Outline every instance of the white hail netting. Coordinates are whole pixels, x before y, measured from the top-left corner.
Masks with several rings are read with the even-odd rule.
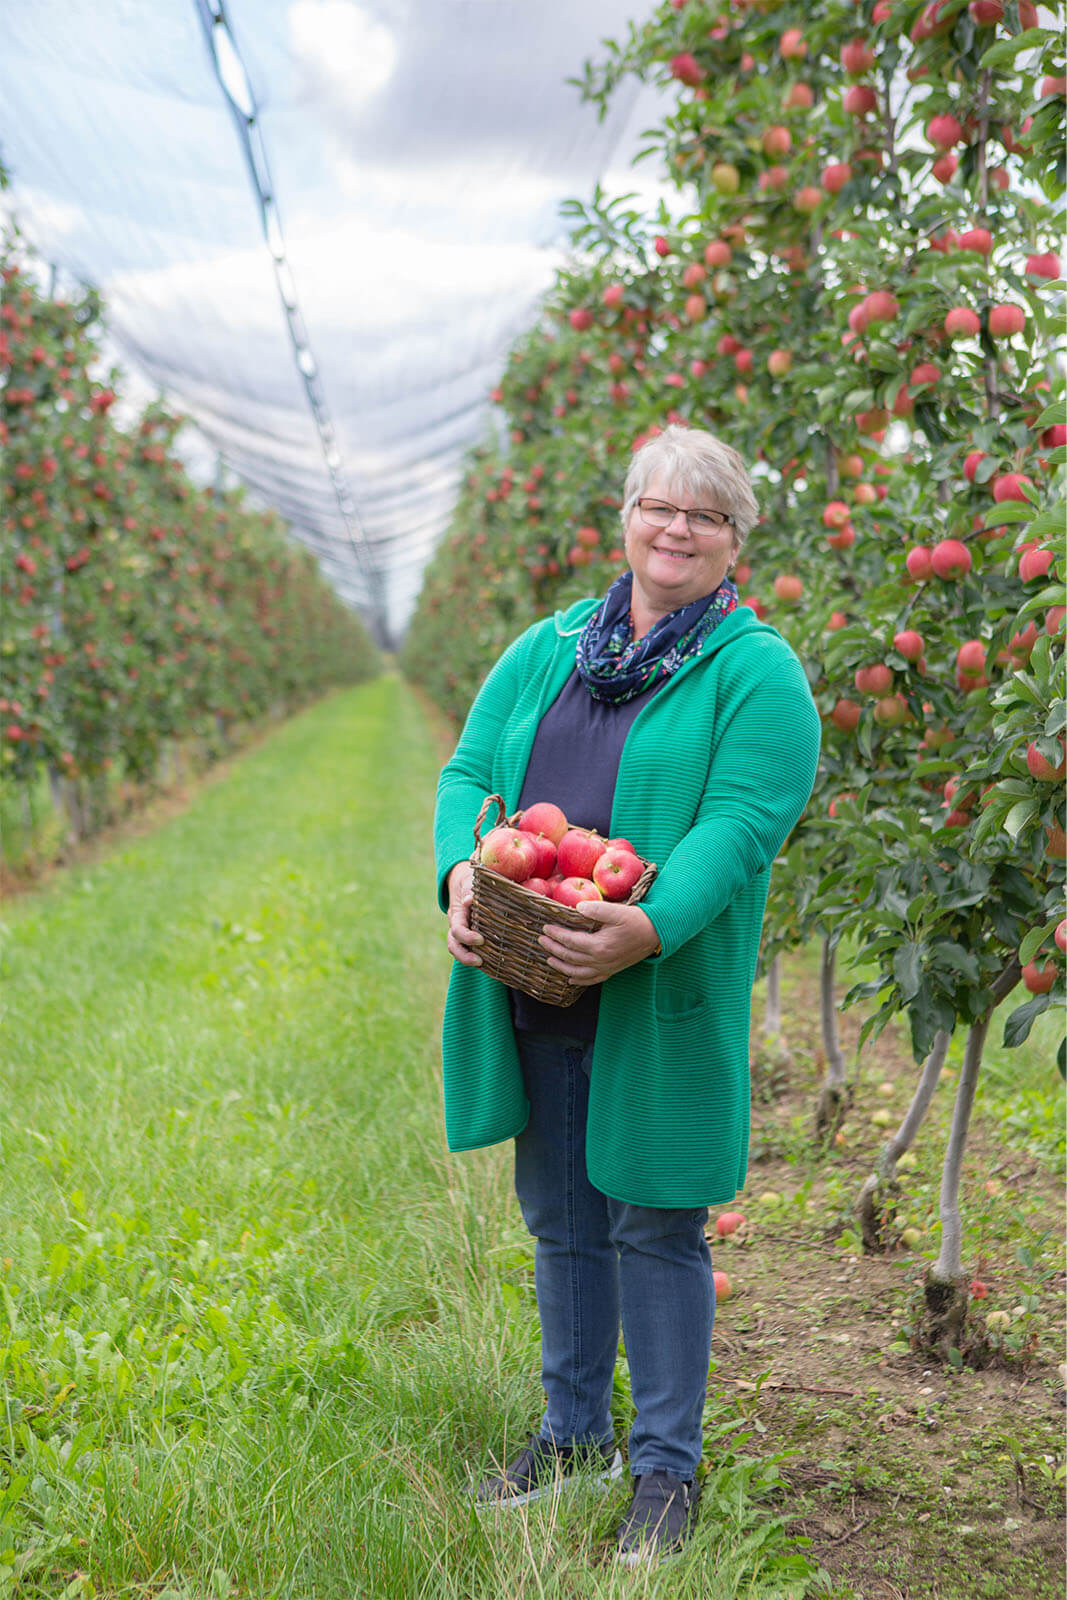
[[[232,471],[290,520],[295,534],[315,550],[335,587],[393,640],[404,630],[428,559],[453,506],[462,454],[485,426],[487,397],[509,344],[527,323],[559,260],[561,198],[586,194],[639,125],[632,88],[602,125],[565,79],[649,8],[644,0],[231,0],[224,14],[247,74],[298,302],[339,458],[333,481],[294,351],[244,146],[204,32],[221,0],[34,0],[3,7],[0,55],[0,154],[13,179],[7,207],[46,259],[102,288],[119,357],[192,417]],[[346,520],[340,506],[348,489],[356,509]]]

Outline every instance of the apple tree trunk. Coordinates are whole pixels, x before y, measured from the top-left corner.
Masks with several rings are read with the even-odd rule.
[[[837,1010],[834,987],[836,951],[836,943],[829,935],[822,939],[820,961],[820,1008],[822,1037],[827,1066],[816,1104],[815,1115],[815,1136],[818,1144],[826,1144],[837,1132],[852,1104],[852,1090],[846,1079],[845,1061],[841,1050],[837,1022]]]
[[[935,1036],[910,1105],[899,1127],[878,1153],[875,1170],[865,1181],[857,1198],[856,1213],[861,1229],[864,1249],[869,1252],[881,1252],[885,1246],[885,1227],[891,1217],[900,1192],[896,1177],[896,1166],[900,1157],[913,1143],[940,1079],[951,1035],[940,1029]]]
[[[960,1352],[969,1297],[962,1265],[962,1226],[959,1207],[959,1190],[962,1165],[986,1037],[994,1009],[1017,984],[1022,973],[1018,960],[1013,958],[992,986],[992,1005],[969,1030],[944,1161],[940,1193],[941,1245],[937,1261],[927,1270],[924,1287],[924,1307],[921,1337],[925,1347],[947,1362],[952,1351]]]

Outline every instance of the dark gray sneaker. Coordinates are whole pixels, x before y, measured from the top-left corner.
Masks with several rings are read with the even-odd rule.
[[[687,1482],[660,1468],[636,1477],[633,1496],[629,1509],[618,1530],[618,1557],[625,1566],[634,1567],[680,1550],[692,1531],[700,1492],[695,1480]]]
[[[581,1449],[569,1446],[557,1446],[532,1434],[528,1444],[500,1475],[489,1475],[479,1483],[475,1491],[476,1503],[514,1507],[534,1501],[560,1487],[569,1487],[578,1482],[604,1485],[622,1476],[622,1456],[613,1447]]]

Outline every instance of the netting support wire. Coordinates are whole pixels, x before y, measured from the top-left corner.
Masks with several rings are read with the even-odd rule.
[[[295,281],[287,256],[254,94],[229,25],[223,0],[194,0],[216,75],[234,116],[257,197],[264,237],[270,253],[297,366],[315,422],[331,487],[366,592],[370,626],[380,647],[390,648],[386,600],[381,572],[372,556],[356,505],[346,479],[319,372],[297,296]]]

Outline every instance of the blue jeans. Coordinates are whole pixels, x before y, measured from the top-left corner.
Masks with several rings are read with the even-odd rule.
[[[529,1124],[515,1142],[515,1185],[524,1220],[535,1239],[535,1285],[542,1332],[542,1379],[547,1399],[540,1435],[559,1444],[608,1444],[613,1437],[610,1407],[621,1320],[637,1416],[629,1438],[630,1471],[635,1475],[661,1468],[687,1480],[693,1477],[701,1456],[702,1424],[715,1305],[711,1258],[704,1232],[708,1208],[674,1210],[642,1207],[609,1198],[591,1185],[586,1171],[585,1136],[593,1044],[571,1037],[520,1032],[516,1034],[530,1109]]]

